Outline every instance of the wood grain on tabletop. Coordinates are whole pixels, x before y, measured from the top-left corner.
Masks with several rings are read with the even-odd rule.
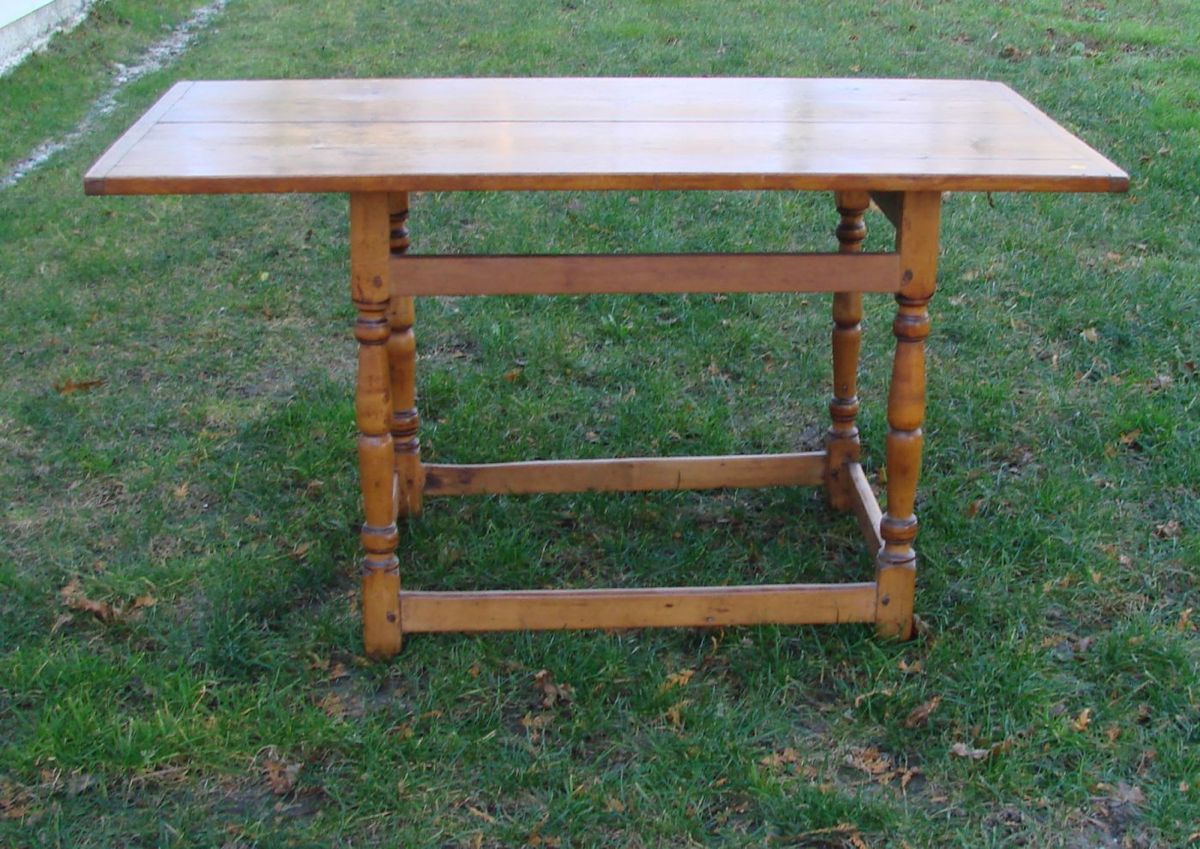
[[[946,80],[690,78],[494,79],[221,81],[178,83],[93,166],[84,181],[91,194],[456,190],[613,189],[787,189],[1120,191],[1128,185],[1125,173],[1007,87],[995,82]]]

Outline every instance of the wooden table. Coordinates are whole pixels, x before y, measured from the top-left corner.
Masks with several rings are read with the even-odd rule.
[[[358,448],[364,504],[363,615],[366,652],[382,658],[398,651],[405,632],[873,622],[881,634],[908,637],[911,631],[916,559],[914,502],[921,458],[925,392],[924,344],[930,328],[927,307],[935,289],[941,197],[944,191],[1125,191],[1128,175],[1002,84],[971,80],[619,79],[608,78],[180,82],[104,154],[84,178],[87,194],[337,192],[350,194],[351,297],[356,308]],[[415,390],[414,296],[767,291],[833,293],[831,424],[824,451],[776,455],[552,461],[463,466],[421,463]],[[784,485],[822,485],[833,508],[854,512],[877,565],[873,582],[724,587],[468,592],[402,592],[397,562],[398,518],[419,515],[424,496],[506,493],[651,490]],[[602,256],[409,256],[408,192],[457,190],[817,190],[834,192],[839,217],[837,253]],[[892,327],[896,344],[888,404],[886,512],[882,514],[859,462],[857,377],[863,292],[893,293],[898,306]],[[873,201],[897,230],[895,252],[861,253],[865,213]]]

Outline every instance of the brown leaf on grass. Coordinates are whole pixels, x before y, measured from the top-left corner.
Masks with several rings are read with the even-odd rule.
[[[503,374],[503,379],[508,382],[516,382],[522,376],[523,368],[518,367],[509,370]]]
[[[664,716],[670,725],[676,728],[680,728],[683,724],[683,709],[691,704],[691,700],[682,700],[670,706],[664,713]]]
[[[1186,608],[1181,613],[1176,626],[1177,630],[1181,632],[1186,632],[1192,630],[1196,630],[1197,626],[1190,620],[1195,608]]]
[[[881,688],[864,693],[856,696],[853,704],[855,709],[859,708],[864,701],[875,695],[881,695],[889,697],[894,694],[894,690],[890,688]]]
[[[1108,798],[1115,804],[1137,806],[1144,804],[1146,800],[1144,793],[1139,787],[1125,783],[1127,782],[1119,782],[1117,786],[1113,788]]]
[[[1087,730],[1091,723],[1092,719],[1092,710],[1089,708],[1084,708],[1072,722],[1072,728],[1078,732],[1083,732]]]
[[[486,822],[494,824],[496,822],[496,818],[490,814],[472,805],[466,805],[467,811],[474,816],[478,817]]]
[[[787,764],[798,764],[801,760],[799,753],[793,748],[788,747],[780,751],[774,752],[760,759],[759,763],[764,766],[777,768]]]
[[[568,684],[557,684],[548,670],[543,669],[534,674],[534,682],[539,694],[541,707],[551,708],[559,704],[566,704],[572,701],[574,693],[573,687]]]
[[[102,386],[107,382],[103,379],[95,379],[76,381],[71,378],[61,383],[54,384],[54,388],[61,394],[66,395],[81,391],[85,391]]]
[[[534,847],[548,847],[548,849],[558,849],[561,845],[561,838],[548,835],[544,835],[540,833],[540,826],[533,829],[526,838],[526,845]]]
[[[406,722],[401,724],[390,727],[385,732],[387,736],[395,736],[401,739],[411,739],[414,735],[414,730],[410,722]]]
[[[146,594],[137,597],[124,607],[88,598],[83,592],[78,579],[73,577],[59,592],[63,604],[70,609],[93,614],[101,621],[108,622],[128,619],[142,609],[153,606],[158,602],[154,596]],[[60,616],[52,629],[52,633],[70,620]]]
[[[344,720],[347,714],[347,708],[343,700],[339,694],[332,692],[326,694],[316,701],[315,705],[330,718],[336,720]]]
[[[991,753],[991,749],[981,749],[972,747],[960,742],[952,745],[950,749],[950,754],[956,757],[965,758],[973,760],[982,760],[988,757]]]
[[[540,741],[544,735],[546,729],[554,720],[554,714],[547,712],[534,714],[532,713],[526,713],[519,722],[527,731],[532,742],[536,743]]]
[[[695,669],[686,669],[681,671],[669,674],[663,684],[660,688],[660,692],[664,692],[675,687],[683,687],[687,685],[695,674]]]
[[[939,707],[942,697],[939,694],[912,710],[905,719],[903,724],[905,728],[912,729],[925,725],[927,723],[930,716]]]
[[[912,780],[921,774],[921,770],[918,768],[912,767],[914,768],[905,768],[899,771],[901,791],[906,790],[907,787]]]
[[[1181,526],[1179,521],[1175,519],[1171,519],[1166,522],[1155,524],[1154,536],[1161,539],[1167,539],[1178,538],[1181,534]]]
[[[784,838],[780,841],[788,846],[801,847],[808,849],[870,849],[857,827],[847,823],[842,823],[835,826],[812,830]]]
[[[1169,388],[1174,381],[1172,376],[1168,374],[1159,374],[1147,381],[1147,390],[1150,394]]]
[[[934,634],[933,626],[919,615],[914,614],[912,618],[914,635],[929,640],[933,639]]]
[[[891,756],[880,751],[877,747],[872,746],[864,748],[852,748],[844,760],[847,765],[865,772],[877,780],[883,776],[888,776],[888,781],[895,770],[893,760]]]
[[[282,796],[291,792],[294,788],[302,767],[301,763],[290,763],[273,759],[266,759],[263,764],[264,775],[273,794]]]
[[[31,794],[23,788],[8,782],[0,782],[0,820],[16,820],[25,818],[29,812],[29,806],[32,800]]]
[[[1138,439],[1142,433],[1141,428],[1137,428],[1119,435],[1119,443],[1129,449],[1135,451],[1142,451],[1143,447]]]
[[[110,603],[87,598],[83,593],[77,578],[72,578],[60,591],[60,596],[64,604],[71,609],[91,613],[104,622],[112,621],[115,617],[115,612],[113,607]]]

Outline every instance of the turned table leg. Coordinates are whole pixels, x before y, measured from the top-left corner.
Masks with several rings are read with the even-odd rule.
[[[901,259],[902,286],[896,298],[899,307],[893,324],[896,346],[888,403],[888,431],[886,456],[887,482],[886,512],[881,521],[880,534],[884,544],[877,555],[877,632],[882,635],[908,639],[911,635],[916,566],[916,554],[913,546],[918,526],[914,505],[920,469],[923,435],[921,430],[925,408],[925,369],[924,342],[930,330],[927,305],[935,291],[941,195],[935,192],[909,192],[904,195],[896,243]]]
[[[391,428],[392,406],[388,343],[392,332],[388,316],[390,293],[388,263],[390,250],[388,195],[380,193],[359,193],[350,195],[351,296],[358,313],[354,333],[359,344],[356,396],[356,417],[359,431],[358,448],[365,520],[360,534],[364,550],[362,607],[365,651],[372,657],[385,657],[398,651],[401,644],[398,562],[395,553],[399,535],[395,522],[395,461]]]
[[[391,414],[390,427],[395,455],[396,485],[396,518],[413,517],[421,514],[423,485],[418,433],[420,420],[416,405],[415,386],[416,343],[413,328],[415,315],[413,296],[391,297],[388,314],[390,331],[387,347],[391,378]],[[407,252],[410,243],[407,225],[408,213],[408,193],[393,193],[388,197],[390,218],[390,251],[392,256],[400,256]]]
[[[859,460],[860,452],[859,434],[855,421],[859,408],[857,393],[857,376],[861,340],[862,294],[858,292],[838,292],[833,295],[832,313],[834,324],[832,335],[833,393],[829,406],[832,423],[826,437],[825,491],[830,507],[844,511],[851,510],[853,503],[849,489],[852,485],[846,465]],[[840,219],[836,232],[840,253],[859,253],[867,232],[863,219],[870,202],[869,193],[856,191],[837,192],[835,198]]]

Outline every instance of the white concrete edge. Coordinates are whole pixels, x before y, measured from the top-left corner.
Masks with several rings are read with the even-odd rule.
[[[0,77],[16,67],[26,58],[46,46],[55,34],[72,29],[83,21],[95,0],[49,0],[40,4],[27,2],[20,8],[33,7],[20,16],[0,26]]]

